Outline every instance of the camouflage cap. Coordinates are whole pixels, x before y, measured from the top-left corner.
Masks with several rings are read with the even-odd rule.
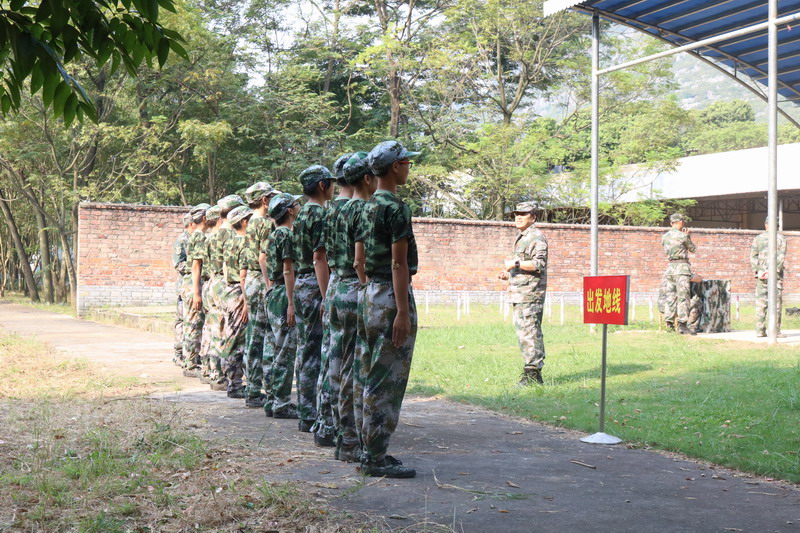
[[[345,177],[344,172],[344,167],[347,162],[353,154],[352,153],[348,153],[340,156],[335,162],[332,167],[333,173],[336,179],[340,179]]]
[[[405,148],[397,141],[384,141],[373,148],[369,153],[367,158],[367,162],[373,173],[377,175],[383,175],[390,165],[397,161],[411,158],[420,154],[416,152],[409,151]]]
[[[372,173],[367,163],[368,154],[365,152],[357,152],[352,155],[345,164],[343,169],[344,173],[344,179],[349,184],[357,183],[366,173]]]
[[[218,220],[221,216],[222,209],[216,205],[209,208],[206,212],[206,220],[209,222],[214,222]]]
[[[250,186],[245,192],[245,198],[248,204],[255,202],[263,198],[278,193],[269,183],[261,181]]]
[[[190,215],[194,217],[194,216],[198,214],[204,213],[208,210],[207,209],[211,207],[211,205],[206,203],[201,203],[191,208],[190,213]]]
[[[325,180],[331,180],[335,179],[329,170],[325,167],[321,165],[312,165],[301,172],[298,179],[304,188],[310,187]]]
[[[533,202],[522,202],[517,204],[512,212],[514,214],[525,214],[534,213],[537,209],[537,205]]]
[[[188,212],[183,215],[182,220],[184,227],[188,227],[192,220],[192,216],[191,212]]]
[[[220,199],[217,204],[222,210],[229,209],[240,206],[244,206],[245,204],[244,200],[238,195],[229,195]]]
[[[685,217],[681,214],[679,213],[675,213],[669,216],[670,223],[681,222],[685,221]]]
[[[233,225],[250,216],[253,214],[253,210],[246,206],[238,206],[228,213],[227,218],[228,222]]]
[[[276,220],[282,217],[287,212],[290,207],[296,203],[301,196],[287,193],[279,193],[270,200],[268,213],[270,217]]]

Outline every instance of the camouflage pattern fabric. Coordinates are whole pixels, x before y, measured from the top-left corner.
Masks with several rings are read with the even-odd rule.
[[[750,262],[752,270],[756,279],[755,300],[755,329],[758,334],[766,334],[768,315],[768,284],[767,280],[758,279],[761,273],[768,271],[769,265],[768,232],[763,232],[754,238],[751,248]],[[777,237],[777,248],[776,252],[777,271],[776,320],[777,331],[780,332],[782,319],[782,298],[784,269],[786,250],[786,238],[778,232]]]
[[[290,399],[297,349],[296,327],[288,327],[286,317],[288,301],[283,270],[283,260],[294,259],[294,253],[292,231],[289,227],[278,227],[270,234],[265,252],[267,256],[267,271],[269,279],[273,282],[273,287],[267,296],[266,308],[267,312],[267,326],[265,330],[264,357],[264,387],[267,397],[265,411],[284,411],[292,406]]]
[[[691,330],[699,333],[702,329],[703,315],[703,306],[702,283],[690,282],[690,296],[688,316],[687,327]]]
[[[336,285],[331,284],[328,292],[326,314],[328,318],[330,331],[327,355],[329,370],[329,378],[331,413],[337,441],[342,448],[353,448],[359,444],[358,434],[356,430],[354,415],[354,362],[358,331],[358,296],[361,284],[357,277],[338,278]]]
[[[353,265],[355,261],[355,244],[357,235],[362,242],[369,229],[362,226],[363,214],[368,202],[359,198],[353,198],[342,207],[336,229],[338,237],[334,245],[336,255],[342,259],[338,260],[337,274],[341,277],[350,277],[357,275]]]
[[[543,305],[547,286],[547,274],[548,246],[546,238],[536,226],[531,226],[517,236],[514,247],[513,258],[520,261],[533,261],[536,266],[536,271],[529,271],[514,267],[509,273],[508,301],[515,304],[522,303],[528,303]]]
[[[220,365],[226,380],[228,393],[243,390],[243,361],[246,348],[245,341],[245,331],[246,327],[242,320],[242,314],[246,303],[239,283],[229,283],[224,286],[221,293],[222,309],[222,343],[220,357]]]
[[[322,297],[315,272],[303,274],[298,274],[294,288],[294,294],[297,328],[297,372],[298,412],[301,420],[312,421],[317,418],[317,387],[321,366],[321,354],[323,334],[322,319]]]
[[[260,396],[263,383],[264,369],[263,363],[266,323],[266,306],[267,286],[262,274],[260,270],[249,270],[245,286],[245,295],[247,299],[249,311],[249,318],[246,329],[245,338],[245,351],[244,362],[246,381],[246,393],[248,397],[255,398]]]
[[[697,250],[688,234],[679,230],[672,228],[662,236],[662,246],[669,263],[663,275],[662,282],[664,293],[664,319],[669,324],[674,324],[676,318],[679,323],[687,324],[689,318],[689,312],[691,268],[688,259],[688,253]]]
[[[325,209],[318,204],[309,201],[302,208],[294,224],[293,230],[295,254],[298,274],[314,273],[313,256],[314,252],[325,247],[325,220],[326,216]]]
[[[184,360],[184,369],[194,369],[200,367],[200,352],[202,331],[205,315],[201,305],[201,310],[194,310],[192,303],[194,299],[193,288],[190,282],[183,296],[185,314],[184,321],[184,342],[183,346]],[[187,247],[187,264],[191,273],[191,266],[195,260],[203,261],[206,235],[198,229],[190,237]]]
[[[358,310],[359,314],[358,333],[362,340],[361,348],[357,350],[354,371],[358,373],[354,383],[355,421],[363,451],[362,462],[378,462],[385,457],[391,436],[396,428],[408,380],[418,326],[418,321],[413,291],[409,285],[408,294],[411,329],[408,337],[402,346],[396,348],[391,341],[393,325],[397,312],[392,281],[370,280],[366,285]]]
[[[703,280],[701,284],[701,289],[703,305],[703,314],[701,322],[701,331],[713,333],[730,331],[730,290],[731,284],[730,280]]]
[[[219,363],[219,347],[221,343],[221,318],[216,295],[221,277],[214,275],[203,284],[203,304],[205,315],[205,319],[202,332],[200,353],[202,374],[215,382],[220,382],[224,381]]]
[[[407,259],[410,276],[416,275],[418,267],[418,253],[411,223],[411,212],[409,206],[393,193],[385,190],[377,190],[364,209],[358,237],[364,237],[356,239],[364,241],[366,254],[365,263],[365,272],[368,277],[392,280],[392,270],[391,245],[403,238],[408,238],[408,252]]]
[[[325,214],[324,235],[325,248],[327,253],[328,264],[331,271],[335,272],[342,268],[340,261],[345,256],[340,232],[341,216],[344,208],[350,200],[350,198],[338,197],[330,202]]]
[[[174,354],[173,361],[181,366],[183,361],[183,318],[185,313],[183,305],[182,289],[187,272],[186,250],[188,245],[189,237],[188,231],[183,231],[176,240],[173,246],[172,259],[172,264],[179,276],[176,282],[176,316],[174,324],[175,339],[174,342]]]
[[[233,229],[229,226],[226,221],[213,234],[210,241],[208,251],[208,260],[210,272],[219,275],[223,275],[224,271],[224,250],[225,244],[235,233]]]
[[[541,326],[544,306],[540,303],[523,302],[513,304],[513,320],[519,344],[524,361],[524,368],[540,368],[544,367],[545,350]]]
[[[268,243],[269,236],[274,228],[274,224],[271,219],[254,214],[251,218],[247,226],[245,240],[246,238],[247,262],[247,270],[260,272],[260,265],[258,261],[260,253],[266,250]]]
[[[317,413],[317,419],[310,431],[322,438],[329,438],[334,439],[336,435],[333,416],[333,403],[335,397],[332,388],[332,373],[338,369],[340,357],[332,343],[334,339],[333,327],[330,321],[331,314],[336,312],[333,299],[341,280],[336,273],[331,273],[325,298],[323,302],[324,310],[324,323],[321,347],[320,369],[316,387],[317,395],[316,399]]]

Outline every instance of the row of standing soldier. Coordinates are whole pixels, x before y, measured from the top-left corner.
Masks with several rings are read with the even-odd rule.
[[[243,398],[247,407],[263,408],[268,417],[298,419],[299,430],[313,433],[316,445],[335,447],[335,459],[360,463],[358,469],[367,476],[415,477],[416,471],[387,454],[389,440],[396,427],[408,379],[417,330],[417,313],[410,281],[419,264],[409,208],[396,194],[398,186],[405,185],[415,152],[410,152],[395,140],[378,144],[372,151],[344,155],[335,162],[333,175],[325,166],[313,165],[298,176],[307,200],[301,209],[298,196],[276,191],[266,182],[258,182],[246,190],[247,205],[238,195],[225,196],[214,206],[199,204],[183,218],[187,231],[175,242],[173,263],[180,274],[178,314],[183,323],[176,326],[175,359],[187,376],[196,377],[232,398]],[[296,375],[297,403],[291,401],[292,380]],[[340,195],[333,200],[333,182],[339,183]]]
[[[703,312],[701,298],[691,292],[691,283],[700,279],[692,274],[688,254],[696,251],[683,215],[677,213],[670,216],[671,229],[662,236],[662,246],[669,262],[662,278],[662,283],[659,295],[659,306],[664,316],[668,329],[677,331],[681,334],[695,335],[700,326],[700,320]],[[755,294],[755,328],[757,337],[766,337],[767,317],[768,243],[768,232],[764,231],[755,237],[751,246],[750,255],[751,270],[756,281]],[[777,291],[776,298],[776,327],[779,337],[784,337],[781,333],[782,298],[785,256],[786,252],[786,238],[778,232],[776,254]],[[765,230],[769,227],[768,219],[765,223]]]

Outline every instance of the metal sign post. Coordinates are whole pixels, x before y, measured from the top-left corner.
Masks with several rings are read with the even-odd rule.
[[[606,434],[605,429],[606,382],[607,370],[607,324],[628,325],[629,299],[629,276],[586,276],[584,280],[583,302],[584,312],[584,323],[593,324],[602,324],[601,393],[599,419],[599,432],[580,439],[584,443],[613,445],[622,442],[619,438]]]

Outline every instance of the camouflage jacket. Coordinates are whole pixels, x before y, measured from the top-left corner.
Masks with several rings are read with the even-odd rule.
[[[309,202],[304,205],[295,221],[293,229],[294,244],[294,256],[297,262],[297,273],[304,274],[314,272],[313,257],[314,252],[325,247],[325,208],[315,203]]]
[[[209,243],[208,256],[209,266],[212,274],[223,275],[224,266],[224,247],[227,240],[235,234],[234,230],[225,222],[212,236]]]
[[[769,258],[768,249],[768,232],[763,232],[754,238],[751,248],[750,261],[752,270],[754,274],[767,271]],[[784,266],[786,250],[786,237],[779,233],[777,235],[777,273],[779,278],[782,278],[784,273]]]
[[[199,260],[204,267],[205,265],[205,256],[206,236],[204,232],[200,230],[196,230],[191,235],[187,247],[187,266],[189,274],[191,276],[192,265],[195,260]]]
[[[531,226],[519,234],[515,242],[513,258],[519,261],[534,261],[537,270],[531,271],[514,268],[509,272],[509,303],[543,303],[545,295],[547,283],[548,244],[546,238],[538,228]]]
[[[667,258],[670,262],[665,273],[667,275],[691,275],[691,268],[688,261],[688,252],[695,252],[696,248],[688,233],[672,228],[662,236],[662,246]]]
[[[254,214],[249,221],[246,231],[245,242],[247,269],[260,275],[261,271],[258,259],[261,251],[266,249],[269,236],[275,227],[272,219],[266,217],[258,216]]]
[[[342,261],[343,265],[337,272],[340,277],[352,277],[357,275],[354,267],[355,259],[355,243],[359,241],[364,241],[366,235],[362,229],[365,225],[361,223],[368,202],[359,198],[353,198],[342,208],[340,221],[341,225],[340,233],[343,252]]]
[[[325,246],[327,254],[328,263],[331,270],[337,272],[346,266],[341,263],[344,259],[346,251],[344,248],[345,244],[342,232],[342,214],[350,199],[338,197],[331,202],[327,210],[325,222]]]
[[[182,276],[192,273],[187,267],[187,248],[189,240],[189,234],[185,229],[176,240],[173,246],[172,261],[173,268]]]
[[[225,265],[225,281],[229,284],[236,284],[241,282],[240,270],[248,268],[247,251],[245,246],[246,242],[245,237],[235,233],[225,241],[223,253]]]
[[[275,228],[269,236],[267,248],[266,252],[267,256],[267,273],[270,280],[281,282],[285,281],[283,273],[283,262],[286,258],[295,260],[293,242],[292,229],[285,226],[280,226]],[[294,266],[294,271],[297,272],[297,264],[295,261]]]
[[[360,233],[364,240],[366,257],[365,262],[365,271],[367,276],[388,279],[392,279],[392,257],[391,248],[392,244],[404,238],[408,239],[408,250],[407,259],[410,276],[416,275],[418,268],[418,253],[415,238],[413,233],[411,212],[409,206],[393,193],[385,190],[377,190],[368,203],[362,216]]]

